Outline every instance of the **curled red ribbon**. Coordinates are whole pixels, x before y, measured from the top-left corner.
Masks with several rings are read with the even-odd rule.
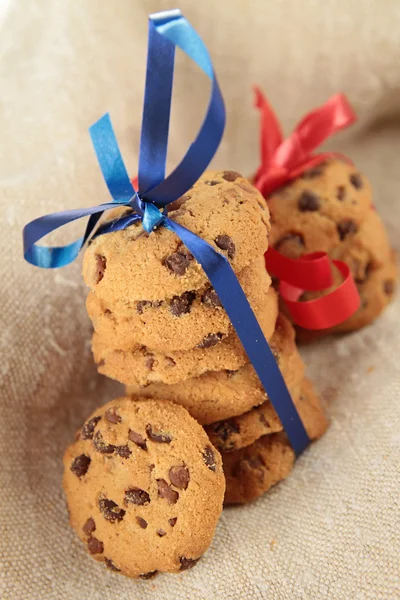
[[[303,289],[293,286],[285,281],[281,281],[280,286],[280,292],[294,322],[305,329],[316,330],[327,329],[335,326],[346,320],[356,312],[360,305],[360,298],[353,278],[347,264],[341,261],[334,260],[333,263],[341,273],[344,279],[340,286],[325,296],[309,301],[303,302],[298,300],[304,291]]]
[[[307,114],[300,122],[288,138],[284,139],[277,117],[260,89],[256,87],[256,106],[261,112],[261,164],[254,178],[254,185],[267,198],[272,192],[328,158],[339,157],[349,162],[348,158],[336,153],[313,153],[328,137],[356,122],[356,116],[345,96],[341,94],[334,95],[326,103]],[[296,259],[287,257],[270,247],[265,255],[266,269],[281,280],[281,295],[290,310],[294,322],[308,329],[325,329],[341,323],[357,310],[360,302],[358,292],[349,269],[345,263],[333,261],[341,272],[346,273],[344,282],[337,290],[319,299],[306,303],[297,301],[302,292],[328,289],[333,283],[330,259],[324,251],[306,255]]]

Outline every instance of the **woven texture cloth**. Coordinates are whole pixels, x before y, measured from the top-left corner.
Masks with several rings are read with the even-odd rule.
[[[101,0],[68,3],[63,0],[11,0],[0,3],[0,200],[2,231],[0,238],[2,275],[0,325],[0,597],[4,600],[117,600],[280,599],[391,600],[400,597],[400,525],[399,502],[400,480],[400,374],[399,297],[375,324],[354,335],[327,340],[302,350],[309,372],[324,400],[331,423],[328,433],[301,457],[289,478],[256,503],[223,511],[212,547],[194,570],[175,576],[162,575],[149,582],[135,582],[112,573],[90,559],[69,526],[61,486],[63,450],[80,424],[96,406],[122,393],[119,385],[97,375],[90,353],[90,325],[84,309],[85,290],[80,273],[80,261],[60,271],[41,271],[22,260],[21,230],[25,222],[46,212],[96,204],[109,199],[89,141],[88,126],[109,109],[131,174],[136,173],[145,63],[148,13],[173,7],[165,1]],[[394,1],[363,0],[331,0],[219,0],[181,0],[180,8],[206,41],[218,74],[228,109],[228,128],[214,166],[252,173],[258,162],[258,116],[252,107],[251,84],[260,84],[279,113],[287,134],[301,116],[339,90],[346,92],[360,117],[358,125],[327,143],[326,148],[346,152],[372,180],[376,202],[397,251],[400,243],[400,211],[398,200],[400,153],[400,5]],[[178,57],[170,152],[171,166],[182,156],[202,117],[208,92],[206,82],[189,61]],[[68,239],[84,230],[75,224],[68,230]]]

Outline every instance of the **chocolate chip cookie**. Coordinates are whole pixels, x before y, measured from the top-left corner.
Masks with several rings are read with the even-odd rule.
[[[184,406],[199,423],[207,425],[239,415],[248,411],[253,407],[265,403],[268,397],[257,376],[251,364],[248,363],[236,371],[229,370],[208,372],[199,377],[186,380],[173,385],[168,385],[160,383],[153,383],[143,388],[139,386],[127,386],[127,393],[142,397],[167,399]],[[279,314],[270,344],[286,383],[290,390],[294,390],[299,386],[304,374],[304,365],[296,346],[294,329],[288,320]]]
[[[366,177],[358,172],[355,167],[339,160],[332,159],[305,172],[302,176],[280,189],[268,198],[268,205],[271,215],[271,224],[270,245],[287,257],[297,258],[304,254],[320,251],[330,253],[340,244],[354,239],[362,223],[372,209],[372,194],[371,187]]]
[[[394,252],[393,251],[391,260],[385,265],[370,272],[365,280],[357,285],[361,299],[361,305],[357,312],[345,322],[337,326],[336,331],[352,331],[358,329],[370,323],[381,314],[381,313],[392,299],[395,292],[397,280],[397,269]]]
[[[200,289],[209,283],[204,271],[180,240],[176,234],[162,226],[149,235],[144,232],[141,224],[135,224],[124,230],[98,236],[86,249],[83,264],[83,273],[86,284],[107,304],[113,304],[121,299],[127,302],[144,301],[152,302],[181,296],[186,292]],[[230,171],[207,171],[187,194],[169,206],[168,211],[170,218],[204,239],[229,260],[234,270],[237,274],[266,251],[268,245],[267,236],[269,229],[269,212],[262,195],[243,177]]]
[[[264,435],[283,431],[282,425],[270,401],[268,400],[262,404],[239,416],[214,423],[205,427],[206,432],[213,444],[222,452],[231,452],[249,445],[259,438]],[[310,380],[304,379],[297,389],[290,390],[292,398],[302,420],[307,426],[307,432],[311,438],[319,437],[326,428],[326,419],[319,405],[318,398],[314,392]]]
[[[267,491],[274,485],[287,477],[294,465],[295,456],[285,433],[281,432],[263,436],[250,445],[235,452],[223,454],[223,467],[226,479],[226,489],[224,505],[246,503],[257,498]]]
[[[124,350],[143,345],[152,350],[163,353],[174,351],[191,350],[216,333],[222,339],[226,337],[230,330],[230,321],[214,289],[209,284],[199,290],[192,290],[166,300],[154,301],[143,300],[136,302],[117,301],[113,304],[107,304],[93,292],[89,293],[86,304],[88,313],[99,336],[107,341],[109,348]],[[264,257],[255,260],[238,275],[238,279],[252,307],[259,313],[265,303],[271,280],[265,268]]]
[[[220,455],[210,443],[203,429],[182,407],[163,401],[135,401],[125,398],[117,398],[94,412],[79,431],[74,442],[65,452],[64,461],[65,470],[63,483],[72,525],[93,558],[104,563],[109,569],[134,578],[149,579],[158,572],[178,572],[191,568],[199,559],[211,543],[217,521],[221,513],[225,484]]]
[[[349,266],[356,283],[360,284],[366,281],[370,272],[380,268],[392,261],[392,252],[386,230],[379,215],[376,210],[371,210],[365,219],[361,224],[356,234],[352,238],[345,241],[331,252],[331,257],[346,262]]]
[[[96,332],[93,336],[92,347],[95,360],[98,365],[99,372],[128,385],[147,385],[151,383],[158,382],[173,384],[186,379],[196,377],[208,371],[237,370],[249,361],[241,343],[235,332],[231,331],[225,339],[221,332],[214,332],[205,337],[195,349],[187,351],[171,352],[167,354],[152,351],[145,346],[135,347],[130,350],[122,350],[110,348],[107,338],[103,339]],[[261,310],[254,310],[267,341],[271,338],[274,330],[274,326],[278,312],[278,302],[275,290],[270,287]]]
[[[226,479],[226,490],[224,504],[246,503],[258,497],[267,491],[275,484],[286,477],[292,469],[295,458],[294,453],[288,441],[286,434],[282,432],[264,435],[250,445],[235,451],[222,453],[224,471]],[[327,422],[322,410],[319,399],[314,390],[310,381],[305,379],[302,385],[298,405],[299,411],[308,434],[312,440],[321,437],[327,428]]]

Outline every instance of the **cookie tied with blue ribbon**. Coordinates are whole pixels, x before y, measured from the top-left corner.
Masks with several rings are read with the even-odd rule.
[[[152,257],[151,253],[133,253],[128,258],[126,252],[129,242],[134,245],[142,237],[149,242],[149,249],[157,246],[159,239],[167,237],[174,241],[174,252],[166,255],[162,266],[174,281],[187,277],[186,271],[198,276],[197,284],[202,287],[208,278],[214,294],[225,310],[248,359],[252,364],[281,422],[296,455],[300,454],[309,443],[309,439],[269,345],[235,273],[235,264],[242,251],[229,234],[221,229],[211,241],[203,238],[201,225],[195,215],[192,229],[186,225],[186,219],[174,218],[173,203],[182,197],[201,177],[218,148],[225,127],[225,112],[223,100],[208,52],[201,39],[178,9],[150,16],[147,70],[138,173],[138,190],[133,186],[124,164],[109,116],[105,115],[91,127],[90,133],[99,164],[113,201],[87,209],[64,211],[36,219],[24,228],[24,256],[31,264],[44,268],[62,267],[73,261],[88,240],[93,240],[93,249],[101,237],[111,239],[115,232],[122,233],[126,241],[125,247],[119,250],[127,261],[139,266],[140,280],[150,285],[152,274],[148,267]],[[166,178],[165,171],[175,51],[178,46],[195,62],[211,81],[211,94],[205,117],[199,132],[180,164]],[[83,217],[89,217],[85,233],[79,240],[62,247],[40,247],[37,242],[51,232],[67,223]],[[106,257],[98,252],[96,259],[98,283],[111,277]],[[248,237],[250,241],[256,230],[244,204],[236,216],[248,222]],[[164,292],[158,291],[162,283],[158,282],[148,297],[131,299],[150,302],[157,301]],[[101,215],[112,209],[118,209],[111,219],[98,226]],[[122,297],[129,288],[129,269],[125,281],[119,281]],[[218,192],[210,198],[210,213],[213,201],[217,204]],[[215,186],[212,179],[208,183],[211,190]],[[177,291],[178,298],[188,290]],[[262,215],[262,206],[257,213]]]

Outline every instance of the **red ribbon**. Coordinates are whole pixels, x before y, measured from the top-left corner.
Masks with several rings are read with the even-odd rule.
[[[254,184],[266,198],[277,189],[286,183],[298,177],[305,171],[329,158],[338,157],[350,162],[348,158],[336,153],[312,154],[328,137],[356,122],[356,116],[345,96],[341,94],[334,95],[323,105],[308,113],[296,127],[288,138],[284,139],[277,117],[260,89],[256,87],[256,106],[261,112],[261,164],[254,178]],[[344,276],[344,281],[337,289],[325,296],[309,302],[298,302],[299,296],[305,291],[313,291],[326,289],[333,285],[331,263],[328,255],[324,251],[305,255],[297,259],[287,257],[270,247],[265,255],[266,269],[281,280],[280,290],[282,298],[288,307],[295,323],[307,329],[323,329],[335,326],[350,317],[358,308],[360,301],[358,292],[349,269],[345,263],[338,261],[333,261]]]
[[[333,263],[343,275],[344,279],[340,286],[330,293],[324,296],[310,301],[302,302],[298,300],[304,291],[303,289],[290,285],[287,281],[281,281],[280,286],[280,292],[282,296],[294,322],[303,328],[315,330],[327,329],[335,326],[346,320],[356,312],[360,305],[360,298],[353,278],[347,264],[341,261],[333,261]]]
[[[312,154],[316,149],[327,139],[335,133],[353,124],[356,120],[356,116],[345,96],[341,94],[334,95],[323,105],[308,113],[296,127],[288,138],[284,139],[277,118],[267,100],[259,88],[255,86],[256,100],[256,106],[261,112],[261,164],[255,176],[254,185],[266,197],[285,183],[296,178],[306,170],[320,163],[328,158],[339,156],[350,162],[348,159],[336,153],[328,153]]]

